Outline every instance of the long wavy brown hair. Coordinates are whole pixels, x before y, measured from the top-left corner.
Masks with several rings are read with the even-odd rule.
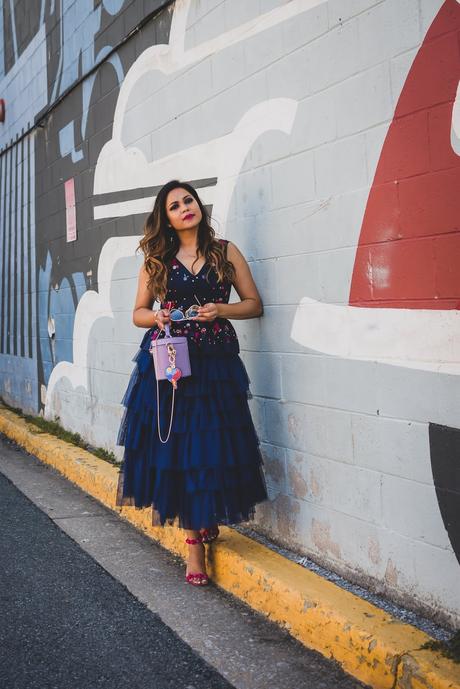
[[[210,223],[209,213],[201,201],[196,191],[190,184],[176,180],[171,180],[162,187],[159,191],[152,211],[146,220],[144,227],[144,235],[135,251],[141,249],[144,254],[144,264],[149,277],[147,284],[159,301],[164,301],[167,291],[167,284],[168,272],[172,260],[180,247],[180,241],[174,228],[168,226],[168,219],[166,211],[166,200],[170,191],[176,188],[182,188],[189,192],[196,200],[202,212],[202,219],[198,227],[197,248],[197,261],[200,256],[204,256],[208,267],[206,278],[213,267],[216,272],[219,282],[226,280],[233,282],[235,275],[234,265],[225,257],[225,246],[215,238],[215,232]]]

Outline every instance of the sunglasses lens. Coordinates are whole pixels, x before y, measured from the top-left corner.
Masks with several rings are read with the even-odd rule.
[[[197,316],[199,312],[198,313],[198,308],[200,308],[196,305],[192,305],[186,312],[186,317],[188,317],[188,318]]]
[[[176,309],[170,312],[170,316],[171,320],[176,321],[182,320],[183,318],[183,313],[179,310]]]

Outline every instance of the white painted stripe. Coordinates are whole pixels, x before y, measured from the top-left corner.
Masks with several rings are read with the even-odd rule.
[[[24,348],[24,357],[28,357],[26,338],[27,338],[27,329],[29,320],[28,305],[27,265],[27,256],[29,249],[27,235],[27,217],[25,211],[27,200],[28,174],[27,147],[27,141],[24,139],[23,146],[23,187],[21,213],[21,227],[23,247],[23,257],[21,269],[22,273],[23,304],[24,322],[24,330],[23,334]]]
[[[10,283],[10,308],[9,331],[9,340],[10,354],[16,355],[15,347],[16,341],[15,335],[17,323],[16,319],[15,296],[15,282],[17,285],[16,264],[16,252],[17,248],[16,233],[16,221],[17,215],[16,211],[17,193],[17,184],[16,175],[18,159],[18,147],[16,144],[12,150],[13,161],[11,175],[12,186],[11,207],[11,246],[9,259]]]
[[[23,164],[24,174],[23,203],[22,209],[23,227],[23,243],[24,247],[23,270],[24,310],[24,329],[25,351],[25,356],[28,357],[28,350],[29,306],[30,276],[28,270],[28,258],[30,250],[28,239],[28,209],[29,197],[30,175],[28,148],[28,136],[24,141],[24,160]]]
[[[17,356],[21,356],[21,341],[24,335],[21,322],[21,318],[23,310],[24,291],[23,282],[23,272],[21,260],[22,242],[22,204],[23,186],[22,182],[23,164],[22,142],[18,142],[16,146],[18,159],[17,176],[16,222],[16,264],[15,266],[16,274],[17,319],[15,336],[16,338],[16,352]]]
[[[15,9],[13,0],[9,0],[10,14],[10,21],[11,33],[13,41],[13,45],[14,59],[15,63],[18,59],[18,52],[17,37],[16,28]]]
[[[460,375],[460,312],[456,310],[400,309],[358,307],[320,302],[310,298],[303,298],[296,312],[291,332],[292,339],[303,346],[313,350],[347,359],[378,362],[390,365]]]
[[[155,197],[146,197],[146,198],[97,206],[94,209],[94,218],[98,219],[116,217],[120,217],[137,214],[147,213],[151,211],[154,203]]]

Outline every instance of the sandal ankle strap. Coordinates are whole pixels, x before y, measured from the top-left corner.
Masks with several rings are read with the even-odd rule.
[[[186,538],[185,541],[188,544],[195,544],[202,543],[202,538],[200,537],[198,538]]]
[[[217,525],[215,527],[208,529],[203,529],[201,533],[201,538],[203,543],[208,543],[216,539],[220,533]]]

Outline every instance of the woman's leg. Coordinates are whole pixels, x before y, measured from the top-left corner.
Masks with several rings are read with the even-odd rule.
[[[205,547],[203,543],[200,542],[195,544],[188,544],[188,550],[189,548],[186,570],[186,575],[191,574],[202,573],[206,574]],[[185,530],[186,537],[192,539],[196,539],[200,538],[200,532],[196,530]],[[206,583],[206,578],[198,576],[194,577],[194,581],[202,585]]]

